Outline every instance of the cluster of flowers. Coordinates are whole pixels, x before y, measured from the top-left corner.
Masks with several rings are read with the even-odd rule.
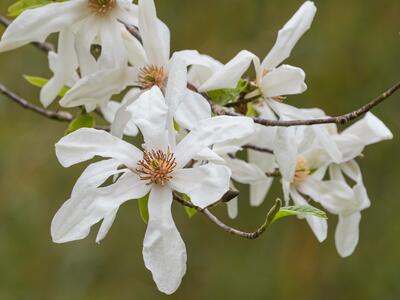
[[[273,120],[313,119],[326,116],[321,109],[299,109],[284,103],[284,96],[302,93],[306,90],[305,75],[302,69],[282,63],[290,54],[296,43],[310,27],[316,12],[315,4],[307,0],[279,32],[276,43],[263,61],[249,51],[241,51],[227,65],[191,49],[170,54],[170,33],[168,27],[158,19],[153,0],[139,0],[138,6],[129,0],[71,0],[26,10],[8,27],[0,43],[0,51],[10,50],[34,41],[43,42],[51,33],[59,32],[58,51],[48,53],[49,65],[54,75],[41,90],[41,102],[46,107],[56,99],[63,88],[68,87],[68,91],[58,103],[64,107],[84,107],[87,112],[98,110],[111,125],[111,132],[89,128],[82,128],[62,138],[56,145],[56,154],[64,168],[100,156],[107,159],[90,164],[77,181],[69,200],[59,209],[51,224],[51,232],[54,242],[63,243],[87,237],[93,224],[103,221],[96,238],[98,243],[105,237],[113,223],[120,205],[131,199],[139,199],[149,194],[148,205],[149,219],[143,245],[143,254],[146,267],[150,270],[160,291],[170,294],[176,291],[186,271],[186,252],[185,245],[174,223],[171,211],[174,193],[186,194],[195,206],[204,209],[217,202],[230,189],[235,189],[233,181],[250,185],[250,205],[259,206],[264,201],[274,178],[270,173],[280,174],[285,202],[303,206],[313,201],[339,217],[335,238],[339,254],[344,257],[352,254],[358,242],[361,211],[369,207],[370,203],[356,159],[368,145],[392,138],[391,131],[376,117],[369,112],[363,119],[339,133],[336,125],[301,126],[288,128],[263,126],[254,123],[252,118],[244,116],[213,116],[207,93],[218,90],[234,89],[250,67],[254,64],[256,75],[245,95],[260,117]],[[319,241],[324,241],[327,236],[327,220],[307,215],[306,220]],[[248,162],[234,156],[247,143],[265,149],[271,149],[271,153],[248,150]],[[140,133],[144,137],[143,150],[123,140],[123,136],[135,136]],[[235,218],[238,213],[236,198],[227,204],[229,217]],[[121,103],[110,99],[130,87]],[[101,51],[93,52],[93,45],[100,45]],[[141,34],[132,34],[132,29]]]

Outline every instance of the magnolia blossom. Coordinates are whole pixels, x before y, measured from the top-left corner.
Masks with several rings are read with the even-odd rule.
[[[149,106],[147,101],[139,100],[137,105],[143,104],[143,115],[137,122],[145,140],[143,152],[134,146],[105,132],[92,129],[81,129],[63,138],[56,146],[57,157],[63,166],[67,167],[90,159],[97,155],[111,159],[90,165],[78,180],[69,199],[57,213],[52,223],[52,237],[55,242],[61,243],[85,238],[89,233],[91,226],[103,220],[97,238],[98,242],[105,237],[115,218],[119,205],[131,199],[139,199],[149,193],[149,221],[144,241],[143,252],[146,267],[153,273],[153,277],[160,291],[170,294],[177,289],[186,271],[186,249],[181,237],[173,221],[171,210],[174,191],[186,194],[197,207],[204,208],[216,202],[228,191],[231,172],[226,166],[209,164],[191,168],[185,167],[195,155],[213,144],[229,140],[243,138],[254,133],[254,123],[249,117],[217,117],[201,121],[177,146],[166,129],[169,116],[166,104],[158,87],[153,87],[151,92],[161,97],[153,97],[155,106]],[[115,183],[105,187],[100,187],[109,177],[119,175]],[[154,120],[159,120],[159,126],[155,126]]]

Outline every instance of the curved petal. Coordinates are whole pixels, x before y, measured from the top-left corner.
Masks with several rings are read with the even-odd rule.
[[[322,241],[326,240],[327,236],[328,225],[326,220],[317,217],[311,216],[307,217],[306,218],[307,222],[317,238],[319,242],[324,242]],[[290,194],[293,200],[296,205],[308,205],[308,202],[292,187],[291,186],[290,193]]]
[[[105,238],[112,226],[116,218],[118,210],[118,208],[113,210],[109,213],[109,214],[105,216],[101,225],[99,229],[98,233],[96,237],[96,243],[98,243],[98,244]]]
[[[139,0],[139,28],[143,42],[144,47],[150,64],[153,64],[159,66],[165,66],[169,60],[170,54],[170,35],[169,30],[166,25],[157,18],[155,5],[153,0]]]
[[[262,78],[261,87],[260,87],[262,91],[264,96],[270,98],[278,96],[298,94],[302,93],[307,90],[307,86],[304,82],[305,78],[305,74],[303,70],[299,68],[287,65],[283,65],[268,73]]]
[[[224,66],[215,72],[198,90],[202,92],[220,89],[235,88],[243,74],[246,72],[255,56],[254,54],[246,50],[242,50],[230,61]]]
[[[174,113],[186,95],[187,91],[187,67],[184,60],[177,55],[174,54],[170,61],[168,65],[168,82],[166,87],[165,96],[165,101],[169,108],[172,114]]]
[[[227,206],[228,216],[232,219],[233,219],[237,218],[238,214],[238,197],[236,197],[225,204],[227,204]],[[233,190],[237,191],[237,190],[232,182],[231,183],[230,185]]]
[[[280,31],[279,31],[277,40],[275,44],[267,56],[264,60],[262,64],[263,69],[270,70],[276,67],[289,57],[292,50],[298,41],[306,31],[310,28],[316,12],[316,8],[313,2],[309,1],[306,1]]]
[[[172,197],[172,191],[167,187],[163,187],[155,185],[151,190],[148,204],[149,216],[149,220],[143,244],[143,255],[146,268],[152,272],[153,278],[159,290],[166,294],[171,294],[175,292],[179,286],[186,271],[186,265],[187,257],[185,245],[176,227],[171,213]]]
[[[189,69],[188,74],[188,81],[196,87],[198,88],[204,83],[215,73],[224,66],[222,63],[209,56],[205,55],[201,55],[201,58],[202,62],[194,65]]]
[[[192,203],[201,208],[205,208],[220,200],[223,195],[229,190],[231,172],[228,167],[211,163],[198,167],[177,170],[172,174],[173,178],[170,182],[170,186],[177,191],[188,195],[191,199]]]
[[[211,108],[207,100],[200,94],[194,92],[188,89],[186,96],[179,106],[175,112],[174,117],[176,121],[181,126],[186,129],[191,130],[196,126],[199,121],[210,118],[211,116]]]
[[[34,41],[40,42],[44,42],[47,37],[52,33],[60,31],[66,27],[71,25],[83,18],[89,13],[86,0],[76,0],[59,3],[51,3],[38,8],[25,10],[7,29],[3,35],[0,44],[0,52],[11,50],[19,47]]]
[[[142,159],[143,153],[134,146],[124,141],[113,136],[105,131],[87,128],[82,128],[64,137],[55,145],[57,158],[64,167],[68,167],[81,162],[89,160],[96,156],[114,158],[134,170],[138,161]]]
[[[252,119],[247,117],[241,117],[219,116],[200,121],[196,127],[178,144],[175,150],[175,155],[178,168],[182,168],[184,166],[196,155],[205,148],[217,143],[222,143],[226,141],[244,138],[254,133],[255,129],[254,123]]]
[[[232,173],[232,178],[239,183],[248,184],[258,183],[263,181],[267,178],[265,174],[257,165],[248,163],[240,159],[236,159],[226,158],[227,166],[231,169]]]
[[[338,252],[341,257],[347,257],[352,255],[358,243],[359,239],[359,226],[361,219],[361,214],[358,212],[350,215],[339,215],[339,220],[338,224],[336,228],[335,237],[336,246]]]
[[[132,199],[137,199],[146,195],[149,191],[150,187],[143,182],[135,173],[126,173],[115,183],[106,187],[88,190],[84,193],[65,202],[56,214],[51,225],[51,232],[52,238],[55,243],[63,243],[71,241],[83,239],[89,234],[91,226],[106,218],[115,211],[125,202]]]
[[[143,67],[148,64],[148,59],[145,50],[140,42],[130,33],[125,29],[127,28],[122,28],[122,35],[129,61],[131,65],[139,67]]]
[[[296,143],[292,143],[295,141],[295,128],[286,128],[278,127],[274,139],[274,155],[278,165],[283,178],[290,182],[293,180],[295,173],[298,152]]]
[[[118,4],[116,13],[117,19],[127,24],[135,26],[138,26],[139,21],[138,18],[138,6],[132,3],[132,1],[128,0],[117,0]]]
[[[104,103],[110,99],[112,95],[117,94],[124,90],[128,86],[134,84],[136,80],[137,70],[136,68],[127,67],[116,69],[99,71],[82,79],[73,87],[72,87],[59,103],[65,107],[75,107],[88,104],[100,104]]]

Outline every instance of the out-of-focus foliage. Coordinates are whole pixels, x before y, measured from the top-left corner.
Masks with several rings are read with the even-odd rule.
[[[359,247],[354,255],[347,259],[339,258],[333,245],[335,218],[331,218],[329,240],[320,246],[305,222],[294,219],[276,223],[260,240],[248,241],[223,233],[201,215],[189,219],[182,207],[174,206],[174,217],[188,248],[188,273],[179,291],[168,299],[174,300],[239,299],[353,300],[398,299],[400,292],[400,240],[400,221],[397,214],[400,209],[400,163],[398,159],[400,144],[397,139],[374,146],[365,151],[365,158],[360,160],[373,206],[363,214]],[[156,289],[149,273],[144,267],[141,251],[145,227],[135,203],[131,202],[123,206],[110,233],[99,247],[95,242],[95,232],[86,240],[64,245],[51,244],[49,231],[51,219],[58,208],[68,197],[74,183],[85,165],[64,169],[56,161],[53,146],[63,134],[68,125],[48,120],[25,111],[0,95],[0,299],[80,300],[137,299],[166,299]],[[309,91],[300,96],[290,97],[285,101],[303,107],[321,106],[330,114],[343,113],[359,106],[384,90],[399,79],[400,45],[399,0],[327,0],[317,1],[318,13],[312,28],[299,43],[287,63],[302,67],[306,72]],[[164,1],[158,0],[159,16],[169,25],[172,32],[172,44],[175,49],[193,48],[212,55],[225,62],[244,47],[262,57],[274,43],[277,31],[301,4],[302,0],[172,0]],[[23,80],[20,74],[33,74],[46,78],[52,76],[47,67],[47,57],[41,51],[29,46],[15,51],[0,54],[0,82],[37,104],[40,91]],[[261,208],[250,208],[246,196],[241,196],[239,220],[229,221],[223,208],[217,210],[218,215],[227,222],[245,230],[253,230],[263,222],[266,213],[280,193],[277,183],[269,199]],[[396,137],[400,136],[400,96],[396,95],[374,111],[392,130]],[[0,1],[0,10],[4,15],[12,1]]]

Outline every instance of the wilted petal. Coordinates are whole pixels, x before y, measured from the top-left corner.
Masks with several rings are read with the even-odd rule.
[[[43,42],[52,33],[60,31],[66,27],[71,25],[88,15],[87,2],[86,0],[76,0],[59,3],[51,3],[38,8],[25,10],[7,29],[3,35],[0,44],[0,52],[11,50],[19,47],[34,41]]]
[[[361,220],[361,214],[358,212],[350,215],[339,215],[339,221],[336,230],[335,235],[335,239],[337,250],[340,256],[345,257],[352,255],[358,243],[359,239],[359,224]]]
[[[172,188],[177,191],[188,195],[191,199],[192,203],[201,208],[205,208],[220,200],[225,193],[229,190],[229,187],[231,172],[228,167],[210,163],[203,166],[185,169],[176,170],[173,174],[173,178],[170,183]]]
[[[267,56],[264,60],[262,64],[263,69],[269,70],[274,68],[281,64],[285,59],[289,57],[292,50],[298,41],[302,36],[311,26],[314,17],[316,12],[316,8],[313,2],[309,1],[306,1],[280,31],[279,31],[277,40],[274,46]]]
[[[135,169],[138,161],[142,159],[143,155],[141,151],[134,146],[120,139],[113,136],[105,131],[87,128],[82,128],[62,138],[56,145],[56,154],[59,161],[65,168],[81,162],[86,161],[98,156],[113,158],[130,168]]]
[[[176,227],[171,213],[172,197],[172,191],[167,187],[162,187],[155,185],[151,190],[148,204],[149,216],[149,220],[143,244],[143,255],[146,268],[152,272],[153,278],[159,290],[166,294],[171,294],[175,292],[179,286],[183,277],[186,272],[186,265],[187,257],[185,245]]]

